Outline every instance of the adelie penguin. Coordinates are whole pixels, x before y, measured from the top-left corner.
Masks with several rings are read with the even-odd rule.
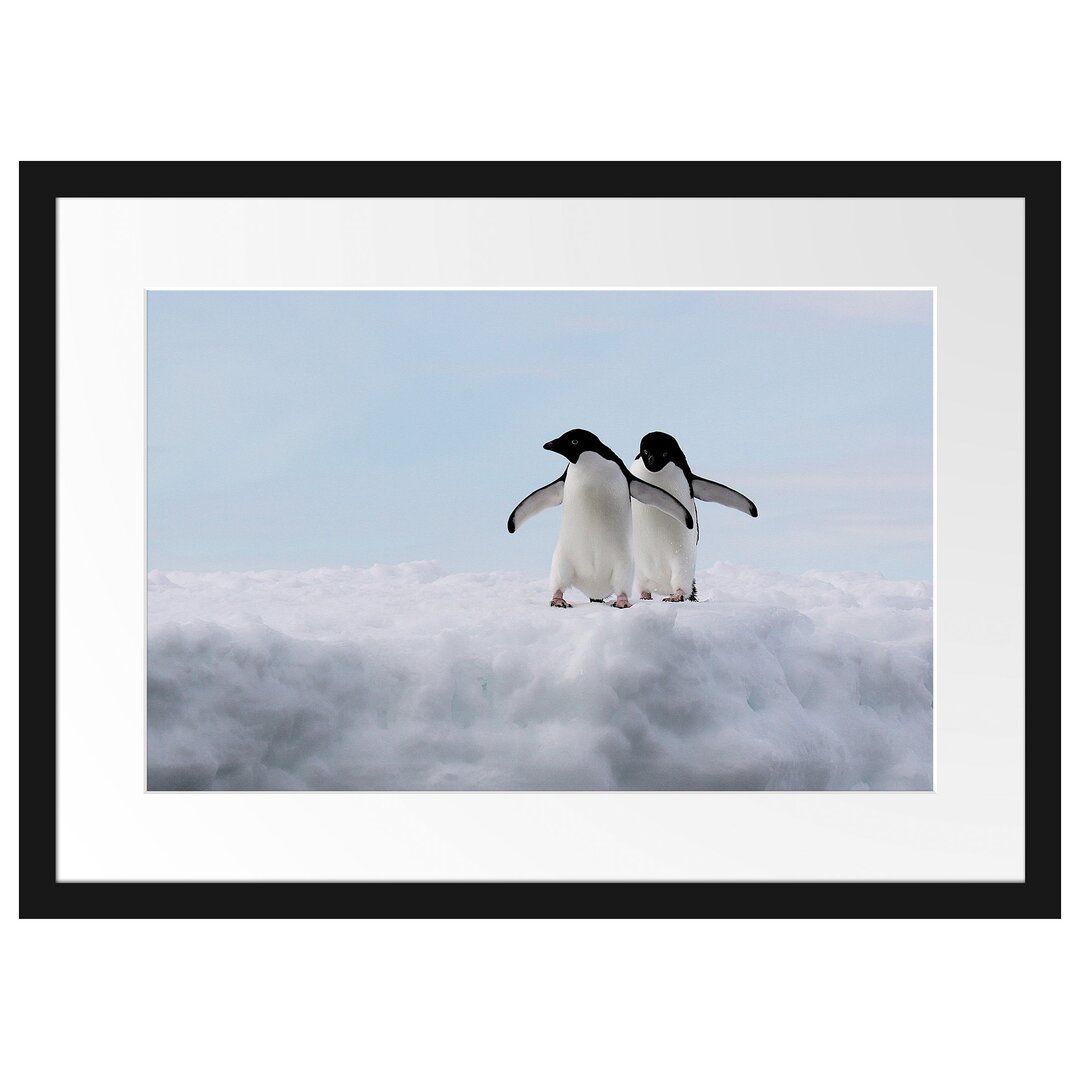
[[[563,593],[573,585],[595,601],[615,593],[615,608],[628,608],[634,570],[631,506],[632,499],[663,517],[671,517],[673,528],[689,533],[695,525],[689,509],[666,491],[630,473],[620,458],[590,431],[574,429],[543,445],[545,449],[566,457],[569,463],[561,477],[528,495],[512,512],[506,525],[511,534],[528,519],[548,507],[564,506],[559,537],[551,565],[552,607],[571,608]]]
[[[642,599],[652,599],[652,592],[667,593],[665,601],[697,600],[695,578],[696,552],[699,535],[696,500],[716,502],[757,518],[758,512],[753,502],[740,493],[722,484],[694,475],[676,439],[665,432],[652,432],[642,437],[639,453],[629,468],[633,475],[665,490],[690,509],[695,524],[692,532],[672,527],[669,519],[649,506],[634,505],[633,510],[636,586]]]

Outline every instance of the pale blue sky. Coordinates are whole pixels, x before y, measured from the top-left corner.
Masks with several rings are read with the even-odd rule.
[[[148,552],[150,568],[203,570],[356,566],[431,558],[452,572],[517,568],[546,578],[561,511],[547,511],[510,536],[504,524],[523,495],[560,475],[566,463],[541,445],[573,426],[591,429],[629,463],[644,432],[661,429],[678,438],[695,473],[739,489],[760,507],[758,520],[714,504],[701,504],[700,566],[723,560],[792,572],[814,569],[877,570],[892,578],[930,578],[932,543],[932,293],[926,292],[445,291],[441,292],[156,292],[148,295]]]

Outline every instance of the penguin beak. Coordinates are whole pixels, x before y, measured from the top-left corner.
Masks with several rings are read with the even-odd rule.
[[[554,440],[553,440],[543,444],[543,449],[558,452],[556,445]]]

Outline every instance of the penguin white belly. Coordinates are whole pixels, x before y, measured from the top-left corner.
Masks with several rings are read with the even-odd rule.
[[[594,599],[601,599],[611,594],[629,594],[633,580],[632,522],[627,481],[617,463],[587,451],[567,470],[563,495],[561,528],[552,563],[552,591],[560,591],[572,585]]]
[[[697,530],[697,508],[684,472],[671,462],[658,472],[650,472],[639,457],[631,463],[629,470],[633,475],[670,493],[689,510],[694,521],[694,529],[689,529],[655,507],[634,501],[632,507],[634,539],[635,585],[639,592],[672,594],[681,589],[688,599],[692,594],[696,564]]]

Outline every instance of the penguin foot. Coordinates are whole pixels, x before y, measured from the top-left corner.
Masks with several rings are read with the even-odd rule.
[[[556,608],[572,608],[573,605],[568,602],[560,596],[551,598],[550,606]]]
[[[642,591],[640,595],[640,600],[653,600],[652,593],[648,591]]]
[[[621,594],[616,599],[613,605],[616,608],[624,609],[632,606],[626,595]]]
[[[671,595],[663,598],[665,602],[682,602],[687,599],[682,589],[678,589]]]

